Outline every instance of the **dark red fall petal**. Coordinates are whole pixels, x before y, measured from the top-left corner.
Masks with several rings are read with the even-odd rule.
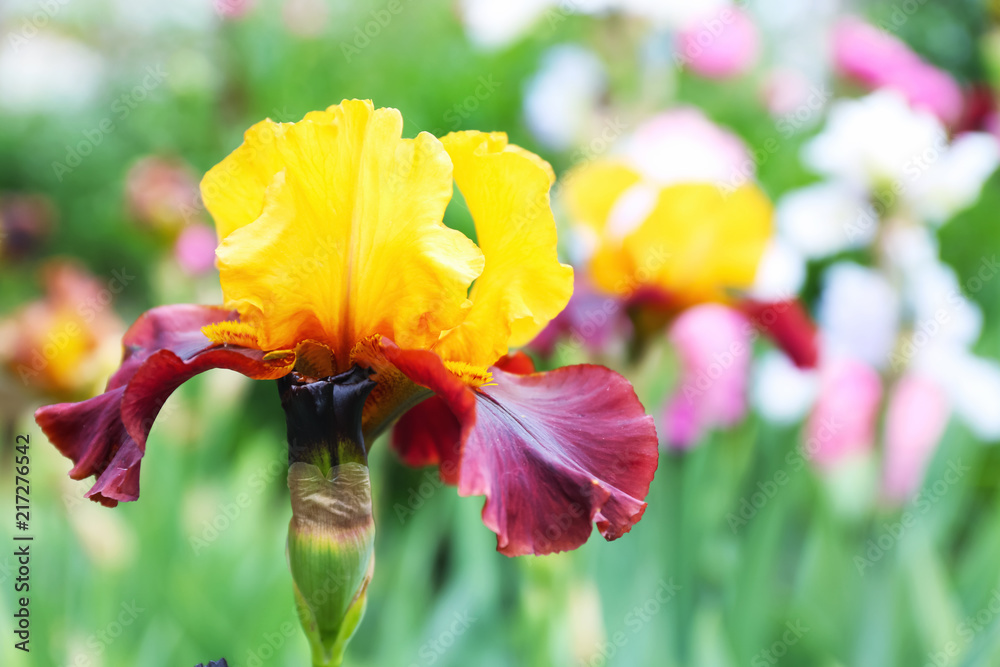
[[[512,373],[520,375],[527,375],[535,372],[535,366],[533,360],[527,354],[522,351],[516,351],[502,357],[493,365],[496,367],[508,373]]]
[[[435,391],[461,424],[461,443],[457,482],[460,495],[486,495],[482,520],[498,537],[498,550],[507,555],[544,554],[573,549],[587,541],[595,521],[602,535],[610,541],[628,532],[644,513],[646,495],[658,462],[656,429],[626,379],[604,367],[583,365],[523,376],[492,368],[495,385],[473,390],[465,386],[430,352],[402,350],[384,341],[385,356],[414,381]],[[439,461],[446,460],[447,436],[455,424],[446,420],[423,427],[431,439],[416,446],[435,451]]]
[[[798,300],[789,300],[769,302],[746,299],[739,304],[740,308],[751,319],[751,323],[758,329],[762,331],[778,345],[799,368],[807,369],[816,367],[819,355],[819,349],[816,325]]]
[[[406,464],[415,467],[438,465],[441,479],[447,483],[457,485],[461,434],[461,425],[445,402],[439,396],[432,396],[409,410],[398,420],[393,428],[391,442],[394,449]]]
[[[461,434],[461,426],[445,402],[437,396],[431,396],[404,413],[393,427],[391,441],[392,446],[405,464],[415,467],[438,465],[441,479],[447,483],[458,484],[458,468]],[[500,358],[494,366],[510,373],[526,375],[535,372],[534,362],[526,353],[518,351]]]
[[[527,376],[517,376],[494,369],[495,386],[482,387],[477,393],[477,420],[465,439],[461,460],[459,494],[488,496],[483,512],[484,523],[498,534],[498,550],[508,555],[541,554],[578,548],[590,536],[592,520],[606,539],[613,540],[628,532],[641,517],[646,506],[644,501],[658,463],[658,445],[654,426],[626,378],[602,366],[580,365]]]
[[[235,312],[215,307],[181,305],[161,307],[147,312],[130,328],[123,338],[124,354],[122,365],[109,381],[105,394],[82,402],[51,405],[40,408],[35,414],[36,421],[56,447],[75,463],[69,475],[76,480],[96,474],[97,480],[86,496],[108,506],[138,498],[140,461],[144,453],[146,439],[156,416],[169,395],[183,382],[197,374],[212,368],[228,368],[257,379],[280,378],[288,369],[262,360],[264,352],[229,346],[215,346],[199,331],[204,325],[236,318]]]

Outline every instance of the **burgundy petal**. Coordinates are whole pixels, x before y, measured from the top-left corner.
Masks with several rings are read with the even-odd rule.
[[[230,346],[215,346],[199,331],[204,325],[237,318],[235,313],[222,308],[183,305],[157,308],[142,315],[123,337],[124,355],[122,366],[110,379],[105,393],[89,400],[41,407],[35,414],[36,421],[56,447],[76,464],[69,475],[76,480],[96,474],[97,480],[86,496],[108,506],[136,499],[139,494],[139,471],[147,437],[156,416],[169,395],[184,381],[210,368],[227,368],[258,379],[268,379],[282,376],[288,371],[287,365],[263,361],[264,352]]]
[[[409,410],[398,420],[393,428],[391,442],[392,446],[406,464],[415,467],[438,465],[441,479],[450,484],[458,484],[458,466],[461,436],[461,425],[444,400],[437,396],[432,396]]]
[[[492,368],[495,384],[471,390],[447,370],[439,358],[429,352],[402,350],[385,341],[383,347],[389,360],[414,381],[435,390],[461,425],[461,439],[452,450],[459,452],[457,483],[460,496],[485,495],[483,522],[498,535],[498,550],[506,555],[545,554],[577,548],[588,539],[595,521],[601,534],[610,541],[628,532],[644,513],[645,498],[657,465],[658,451],[655,429],[628,381],[605,367],[585,365],[568,367],[545,373],[516,375]],[[439,460],[446,460],[445,437],[436,437],[432,446]],[[447,429],[454,428],[448,421],[437,421],[433,427]]]
[[[762,331],[780,347],[799,368],[815,368],[818,362],[819,350],[816,326],[799,300],[790,300],[767,302],[748,299],[739,304],[741,308],[750,318],[752,323],[758,330]]]

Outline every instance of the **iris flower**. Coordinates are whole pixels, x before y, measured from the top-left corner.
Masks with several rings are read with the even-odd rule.
[[[293,123],[260,122],[245,133],[244,143],[205,176],[200,189],[221,240],[217,252],[224,306],[162,306],[145,313],[124,336],[124,360],[103,394],[81,403],[46,406],[35,417],[52,442],[73,461],[72,478],[97,477],[88,497],[109,506],[138,498],[141,461],[152,422],[168,395],[188,378],[211,368],[229,368],[256,379],[276,379],[286,413],[293,511],[288,550],[302,616],[318,664],[332,664],[358,619],[371,566],[371,504],[366,463],[368,446],[399,418],[391,442],[409,464],[440,464],[441,476],[463,495],[484,495],[483,521],[497,536],[498,550],[506,555],[541,554],[577,548],[589,537],[594,521],[606,540],[621,537],[640,519],[658,456],[655,430],[628,381],[605,367],[582,365],[536,374],[527,356],[509,351],[530,341],[566,304],[572,292],[573,271],[556,260],[556,229],[547,195],[555,177],[548,163],[511,143],[503,133],[466,132],[401,139],[402,117],[395,109],[375,109],[368,101],[347,101]],[[324,569],[351,575],[350,598],[316,605],[307,594]],[[475,222],[478,245],[442,222],[456,185]]]

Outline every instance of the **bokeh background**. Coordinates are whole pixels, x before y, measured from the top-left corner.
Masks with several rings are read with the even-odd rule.
[[[47,442],[29,416],[41,403],[87,397],[98,391],[118,361],[123,328],[152,305],[221,300],[212,257],[216,239],[197,192],[199,176],[239,144],[243,130],[265,117],[284,122],[353,96],[402,110],[406,135],[467,129],[499,130],[552,162],[560,179],[552,193],[566,261],[576,264],[582,300],[531,352],[542,367],[596,360],[628,375],[659,426],[663,450],[643,521],[614,544],[596,537],[574,554],[507,559],[479,519],[480,499],[459,499],[432,471],[407,469],[383,441],[371,454],[378,532],[368,614],[348,652],[348,666],[470,665],[887,666],[1000,664],[1000,337],[998,121],[1000,46],[996,3],[958,0],[680,2],[676,0],[342,0],[5,0],[0,7],[0,323],[3,522],[0,571],[3,665],[178,667],[226,656],[234,667],[307,665],[308,647],[298,628],[283,551],[288,518],[284,425],[274,386],[218,370],[187,383],[168,401],[149,439],[141,500],[110,510],[82,499],[89,483],[68,480],[69,463]],[[643,192],[623,203],[596,167],[631,164],[649,191],[690,180],[734,187],[755,181],[774,206],[747,284],[727,285],[722,257],[745,242],[740,207],[726,209],[726,222],[693,217],[681,226],[723,229],[694,242],[663,232],[669,259],[734,291],[690,294],[659,309],[595,287],[593,253],[621,236],[580,223],[589,216],[634,230]],[[13,609],[13,447],[16,434],[30,435],[32,524],[31,654],[15,651],[8,629]],[[778,346],[739,303],[798,302],[819,330],[799,322]],[[446,222],[473,234],[467,213],[457,205]],[[705,380],[685,414],[678,395]],[[725,359],[732,338],[753,350]]]

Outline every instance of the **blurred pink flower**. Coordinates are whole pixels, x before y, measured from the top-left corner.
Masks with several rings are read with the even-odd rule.
[[[253,0],[214,0],[215,11],[224,18],[229,19],[237,19],[243,17],[252,7],[254,3]]]
[[[766,77],[761,87],[761,93],[764,102],[771,114],[778,116],[783,116],[796,111],[806,104],[814,89],[812,82],[803,72],[797,69],[788,67],[777,67],[767,73]]]
[[[756,165],[744,141],[736,134],[714,123],[700,109],[693,107],[678,107],[658,114],[640,125],[630,137],[625,140],[624,153],[645,178],[659,185],[699,181],[728,184],[736,174],[744,174],[747,179],[753,179]]]
[[[957,82],[947,73],[925,62],[901,40],[855,17],[846,17],[835,27],[833,35],[833,50],[834,64],[838,71],[872,89],[887,87],[902,93],[911,105],[930,111],[946,124],[953,125],[960,120],[963,109],[963,94]]]
[[[806,431],[805,454],[821,469],[828,469],[852,455],[869,449],[874,445],[876,425],[882,392],[881,378],[876,370],[863,362],[846,357],[825,361],[821,370],[818,400],[808,420]]]
[[[883,476],[883,494],[889,501],[902,503],[913,496],[921,486],[925,472],[947,424],[950,410],[944,391],[938,384],[925,377],[911,373],[898,380],[889,402],[886,422],[884,471]]]
[[[215,232],[206,226],[194,223],[183,230],[177,240],[174,249],[174,255],[180,266],[185,272],[191,275],[198,275],[214,268],[215,254],[217,243]]]
[[[188,165],[180,161],[156,156],[148,156],[139,160],[130,168],[126,178],[126,201],[130,215],[144,227],[172,235],[185,226],[199,209],[201,204],[196,175]]]
[[[745,73],[756,63],[759,52],[759,33],[756,25],[747,13],[737,8],[728,7],[693,22],[678,35],[679,59],[694,72],[707,78],[729,78]]]
[[[747,318],[739,311],[717,304],[705,304],[690,308],[681,314],[672,325],[669,335],[678,352],[682,367],[680,386],[667,405],[664,420],[667,445],[684,450],[696,444],[706,430],[718,426],[727,427],[736,424],[744,417],[747,407],[747,386],[751,355],[751,327]]]

